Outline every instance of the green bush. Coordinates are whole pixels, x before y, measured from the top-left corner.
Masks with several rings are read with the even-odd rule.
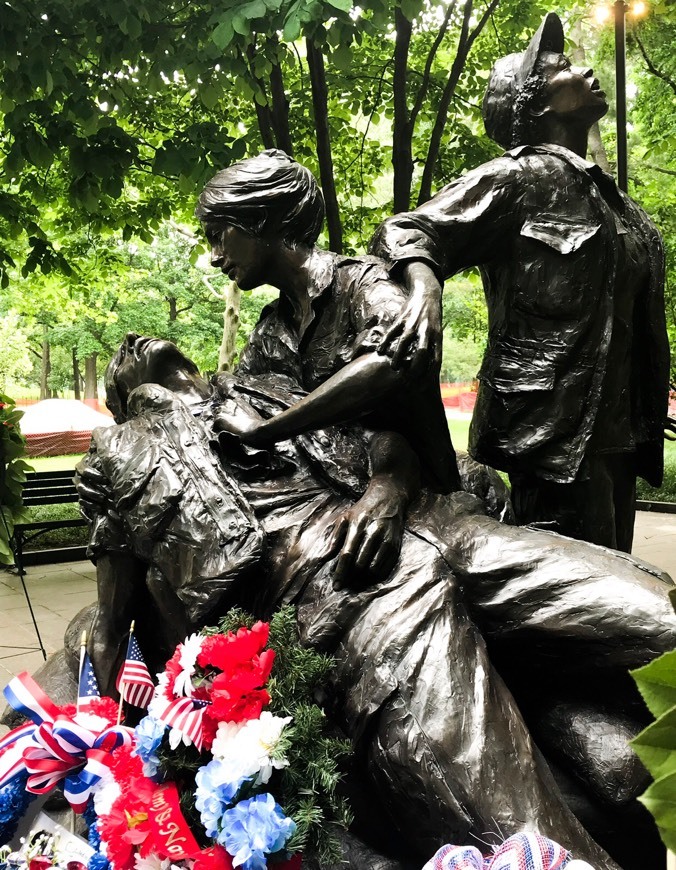
[[[19,422],[23,412],[17,409],[13,400],[0,392],[0,565],[12,565],[14,560],[10,542],[15,524],[26,519],[22,503],[22,492],[27,470],[31,468],[22,457],[25,455],[25,440],[21,434]]]
[[[653,815],[663,842],[672,852],[676,852],[676,802],[674,798],[676,791],[676,651],[669,651],[643,667],[630,672],[634,679],[649,710],[656,720],[638,735],[631,744],[653,779],[652,783],[639,799]],[[673,592],[670,597],[675,603]]]
[[[83,527],[57,529],[41,532],[35,540],[29,542],[26,547],[27,550],[37,550],[73,546],[87,545],[88,539],[88,527]],[[27,516],[25,522],[80,519],[81,515],[77,503],[66,503],[64,504],[44,505],[34,506],[26,509]]]
[[[665,463],[664,478],[662,486],[657,489],[650,486],[642,480],[637,481],[637,498],[645,500],[671,502],[676,502],[676,442],[665,442],[665,450],[664,455]]]

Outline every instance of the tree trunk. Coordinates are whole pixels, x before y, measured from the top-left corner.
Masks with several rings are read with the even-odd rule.
[[[293,145],[290,132],[289,121],[289,102],[286,95],[280,60],[278,56],[270,73],[270,90],[272,101],[272,121],[277,147],[286,152],[289,156],[293,156]]]
[[[397,6],[395,13],[396,38],[394,56],[393,88],[394,106],[392,162],[394,172],[393,191],[393,213],[408,211],[410,207],[410,198],[413,173],[412,144],[412,132],[407,101],[408,54],[412,30],[412,24]]]
[[[40,387],[40,400],[49,399],[51,395],[49,384],[49,377],[51,370],[49,335],[49,327],[44,323],[43,329]]]
[[[233,371],[234,361],[236,350],[236,341],[239,322],[239,314],[241,298],[241,291],[236,282],[232,281],[226,284],[223,294],[225,305],[223,316],[224,322],[222,340],[219,352],[219,371]]]
[[[601,137],[600,128],[597,121],[592,126],[589,132],[588,143],[588,149],[594,162],[607,173],[612,174],[613,171],[609,161],[605,147]],[[581,20],[575,20],[572,26],[570,35],[573,46],[575,46],[570,53],[570,59],[577,65],[582,66],[586,66],[586,50],[583,41],[583,32],[581,24]]]
[[[98,399],[97,372],[97,354],[93,353],[85,359],[85,378],[84,399]]]
[[[317,150],[320,173],[320,179],[326,207],[326,215],[329,238],[329,249],[337,253],[342,253],[342,227],[334,177],[328,117],[328,95],[323,54],[309,36],[306,40],[308,65],[310,74],[312,97],[317,143]]]
[[[260,135],[265,149],[271,149],[276,147],[272,121],[272,113],[269,104],[262,105],[259,101],[254,98],[254,103]],[[252,43],[247,48],[247,56],[249,71],[251,75],[252,79],[261,90],[267,102],[268,97],[262,81],[256,75],[254,69],[254,61],[256,54],[256,46]]]
[[[80,387],[81,377],[77,355],[77,350],[73,346],[72,351],[73,383],[74,397],[77,400],[81,400],[81,391]]]
[[[177,299],[174,297],[166,297],[169,305],[169,322],[172,323],[176,321],[177,317]]]
[[[421,205],[431,198],[433,180],[441,144],[447,121],[449,107],[462,74],[470,51],[475,40],[479,36],[492,14],[499,4],[501,0],[491,0],[472,32],[469,32],[473,9],[473,0],[466,0],[463,16],[463,22],[457,50],[439,105],[425,163],[417,205]]]
[[[588,144],[590,153],[593,160],[599,167],[609,174],[613,173],[604,144],[601,137],[600,128],[598,122],[594,122],[589,132]]]

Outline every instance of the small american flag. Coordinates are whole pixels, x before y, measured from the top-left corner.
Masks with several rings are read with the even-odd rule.
[[[186,698],[172,700],[163,699],[163,703],[154,702],[153,715],[166,724],[178,730],[192,741],[198,750],[201,750],[203,741],[202,734],[202,722],[205,708],[210,702]]]
[[[78,691],[78,697],[77,706],[78,710],[84,712],[89,708],[93,700],[99,699],[100,695],[98,684],[89,655],[85,650],[82,655]]]
[[[146,665],[137,641],[134,635],[130,633],[126,658],[118,675],[116,686],[124,701],[141,708],[147,708],[154,694],[155,686]]]

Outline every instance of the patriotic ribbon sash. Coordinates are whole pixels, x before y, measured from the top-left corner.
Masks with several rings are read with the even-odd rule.
[[[536,833],[524,832],[508,838],[488,856],[483,856],[476,847],[447,845],[440,848],[433,858],[428,861],[423,870],[562,870],[567,866],[570,856],[568,852],[556,843]]]
[[[92,791],[99,782],[110,764],[112,750],[123,745],[131,745],[133,731],[125,726],[112,726],[100,732],[95,732],[60,714],[59,709],[25,671],[13,679],[4,690],[5,698],[14,709],[31,719],[33,724],[24,725],[12,731],[0,741],[0,788],[18,776],[27,777],[26,787],[29,792],[40,794],[48,792],[63,780],[64,795],[76,813],[83,812]]]

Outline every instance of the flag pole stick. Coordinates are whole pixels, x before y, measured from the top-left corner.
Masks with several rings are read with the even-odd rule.
[[[86,648],[87,633],[84,629],[81,636],[79,672],[78,677],[78,695],[76,705],[76,714],[79,713],[80,697],[79,687],[81,682]]]
[[[117,725],[121,725],[124,700],[125,682],[121,679],[120,686],[120,697],[117,720]],[[132,620],[130,626],[129,633],[128,648],[125,654],[125,665],[128,654],[129,642],[133,635],[135,624],[135,620]]]

